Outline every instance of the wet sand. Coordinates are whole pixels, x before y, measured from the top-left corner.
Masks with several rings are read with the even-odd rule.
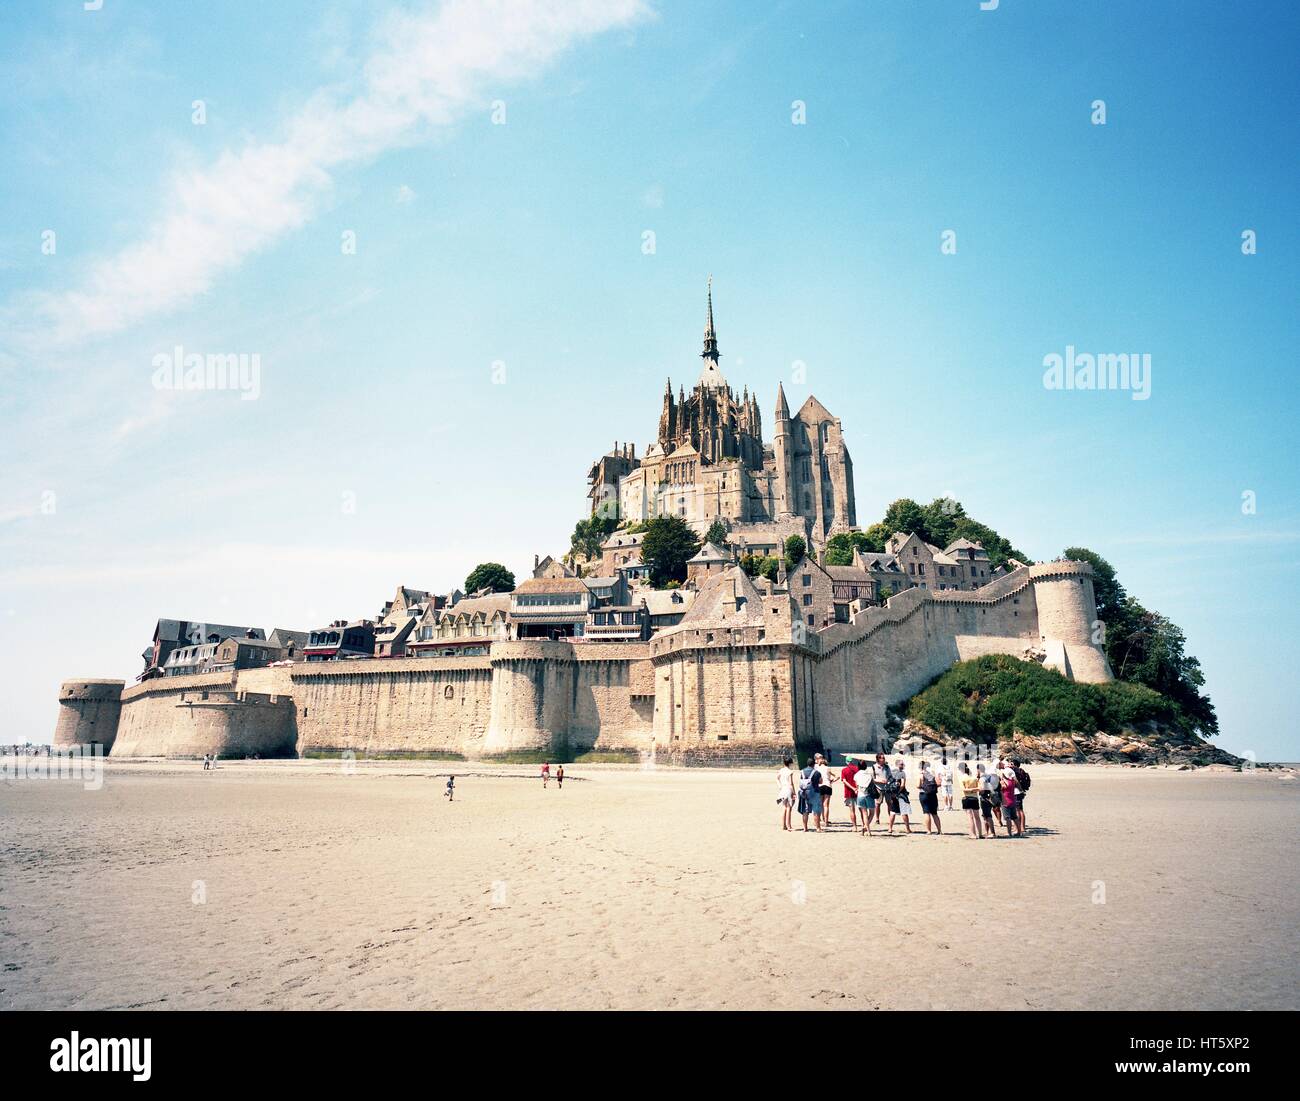
[[[834,829],[825,835],[783,834],[770,772],[656,770],[573,765],[563,790],[544,790],[534,771],[433,763],[361,764],[348,776],[332,761],[226,763],[206,775],[199,763],[109,762],[101,791],[85,791],[77,780],[0,782],[0,1008],[348,1008],[1225,1009],[1300,1008],[1299,781],[1278,775],[1037,765],[1027,806],[1031,835],[1022,840],[970,841],[964,811],[944,812],[945,837],[865,837],[847,832],[837,786]],[[453,805],[442,797],[447,771],[461,773]]]

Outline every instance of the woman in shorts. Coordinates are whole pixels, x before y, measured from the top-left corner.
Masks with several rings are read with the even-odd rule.
[[[985,836],[991,838],[996,837],[996,831],[994,823],[994,798],[996,793],[995,778],[981,762],[977,767],[977,778],[980,786],[979,797]]]
[[[855,777],[857,785],[856,805],[861,823],[861,834],[870,834],[872,818],[876,811],[879,790],[874,778],[874,767],[869,765],[860,768]],[[878,795],[872,795],[873,790]]]
[[[817,753],[815,757],[815,767],[820,776],[818,787],[822,809],[821,813],[826,826],[829,827],[832,796],[832,783],[837,777],[832,774],[829,764],[823,754]]]
[[[980,779],[971,775],[967,762],[960,762],[961,809],[968,813],[971,838],[983,839],[983,833],[980,815]]]

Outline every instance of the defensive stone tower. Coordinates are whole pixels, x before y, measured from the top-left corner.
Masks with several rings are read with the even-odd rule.
[[[1038,564],[1030,568],[1030,577],[1035,593],[1040,637],[1047,651],[1046,664],[1057,668],[1068,677],[1082,682],[1100,683],[1112,680],[1113,676],[1101,644],[1104,638],[1096,610],[1091,565],[1082,562],[1058,561]]]
[[[493,643],[490,656],[492,669],[491,718],[483,746],[484,756],[496,756],[516,752],[551,754],[562,760],[568,756],[568,736],[576,690],[576,662],[571,643],[531,640]]]
[[[53,742],[54,747],[67,748],[99,744],[106,755],[111,750],[116,739],[121,710],[121,696],[125,681],[105,679],[63,681],[59,695],[59,711]]]

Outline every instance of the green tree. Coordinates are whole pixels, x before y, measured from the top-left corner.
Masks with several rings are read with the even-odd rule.
[[[880,553],[884,551],[884,540],[873,538],[867,531],[841,532],[828,540],[824,565],[846,566],[852,564],[854,551],[858,550],[864,553]],[[880,528],[884,525],[873,525],[873,527]]]
[[[805,556],[807,552],[806,540],[798,535],[790,535],[784,542],[784,557],[787,571],[792,570]]]
[[[617,528],[618,520],[612,517],[593,516],[578,521],[571,537],[570,555],[574,557],[580,556],[589,560],[600,556],[603,541]]]
[[[959,502],[949,496],[936,499],[922,509],[925,532],[923,536],[927,542],[942,548],[948,547],[954,539],[953,532],[957,523],[966,518],[965,510]]]
[[[728,530],[724,523],[720,519],[714,521],[710,526],[705,536],[705,542],[712,543],[720,548],[725,546],[728,534]]]
[[[883,522],[890,534],[897,532],[908,534],[916,534],[925,539],[927,534],[925,512],[914,500],[907,498],[900,498],[891,503],[887,509]]]
[[[641,549],[642,562],[649,570],[651,584],[656,588],[663,588],[671,581],[683,582],[686,578],[686,564],[699,550],[700,542],[686,521],[676,516],[663,516],[648,521]]]
[[[496,593],[514,591],[516,580],[514,574],[499,563],[485,562],[475,567],[465,580],[465,593],[472,593],[487,588]]]
[[[778,575],[781,560],[775,557],[756,555],[751,554],[742,557],[739,564],[744,571],[751,577],[764,577],[775,582]]]

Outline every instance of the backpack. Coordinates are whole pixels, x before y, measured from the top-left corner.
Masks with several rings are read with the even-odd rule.
[[[812,776],[817,775],[815,771],[807,774],[800,772],[799,789],[801,792],[810,790],[812,783]]]
[[[920,786],[921,791],[927,795],[933,795],[937,793],[937,782],[932,776],[928,777],[923,775]]]
[[[1019,786],[1022,793],[1028,791],[1031,783],[1031,779],[1027,771],[1021,768],[1016,768],[1015,770]]]

